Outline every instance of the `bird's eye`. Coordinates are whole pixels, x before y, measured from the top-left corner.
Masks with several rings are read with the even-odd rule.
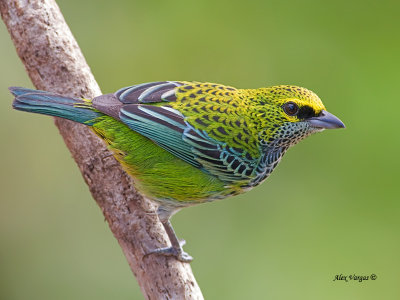
[[[288,102],[283,105],[283,109],[286,114],[290,116],[294,116],[298,113],[299,109],[299,107],[293,102]]]

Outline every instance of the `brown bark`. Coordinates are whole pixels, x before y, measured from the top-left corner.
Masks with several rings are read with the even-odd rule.
[[[138,193],[132,186],[132,179],[124,172],[116,161],[109,153],[102,141],[94,135],[88,127],[65,120],[55,118],[55,122],[67,146],[71,152],[94,198],[100,207],[114,235],[118,241],[139,284],[145,297],[149,299],[203,299],[202,294],[193,275],[189,264],[180,262],[174,258],[155,255],[142,256],[150,249],[166,246],[168,239],[154,211],[154,205]],[[52,0],[0,0],[0,12],[16,48],[18,54],[25,66],[27,72],[36,88],[55,92],[66,95],[90,98],[102,94],[85,60],[56,3]]]

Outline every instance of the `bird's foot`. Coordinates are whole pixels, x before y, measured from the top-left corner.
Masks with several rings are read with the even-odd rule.
[[[173,256],[177,259],[182,262],[190,262],[194,259],[190,255],[183,251],[182,246],[185,245],[186,241],[184,240],[180,240],[179,242],[180,246],[179,248],[169,247],[160,248],[152,250],[146,254],[144,255],[146,256],[152,254],[158,254],[168,256]]]

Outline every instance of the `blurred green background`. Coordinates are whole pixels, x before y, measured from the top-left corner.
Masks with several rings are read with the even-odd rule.
[[[290,150],[278,168],[264,184],[246,194],[227,200],[185,209],[173,218],[174,229],[189,242],[185,249],[195,257],[192,267],[206,299],[400,299],[400,217],[400,206],[398,193],[400,140],[398,120],[400,75],[400,1],[210,1],[154,1],[58,0],[59,4],[103,92],[112,92],[123,86],[157,80],[192,80],[218,82],[242,88],[254,88],[286,83],[304,86],[315,91],[323,100],[329,111],[340,117],[347,126],[346,130],[327,131],[309,138]],[[92,199],[51,118],[13,111],[7,87],[13,85],[32,87],[3,24],[0,24],[0,134],[2,142],[0,155],[0,299],[143,299],[140,290],[117,243],[110,232],[100,210]],[[375,273],[378,280],[362,282],[333,282],[335,275],[369,275]]]

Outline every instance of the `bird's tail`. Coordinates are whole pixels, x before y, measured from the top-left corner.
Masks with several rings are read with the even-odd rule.
[[[13,108],[18,110],[54,116],[63,118],[88,125],[92,125],[93,120],[104,115],[92,107],[90,100],[61,96],[61,95],[49,92],[18,87],[10,87],[9,89],[15,97],[13,104]]]

